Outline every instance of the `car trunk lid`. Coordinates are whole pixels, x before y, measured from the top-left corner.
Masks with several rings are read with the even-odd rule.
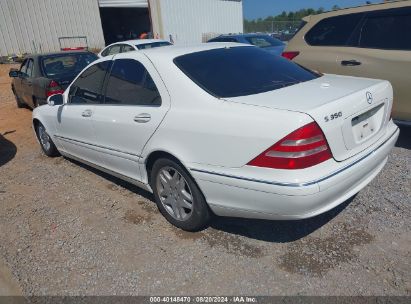
[[[311,116],[320,126],[326,137],[335,160],[342,161],[351,157],[366,149],[374,143],[383,135],[390,117],[392,102],[392,87],[388,81],[332,75],[324,75],[323,77],[281,89],[253,95],[231,98],[226,99],[230,101],[271,108],[305,113]]]

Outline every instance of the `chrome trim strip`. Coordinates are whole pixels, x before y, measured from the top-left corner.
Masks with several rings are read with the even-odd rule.
[[[150,185],[143,182],[126,176],[106,168],[100,166],[91,162],[85,160],[75,156],[67,152],[60,151],[62,155],[72,159],[103,172],[113,176],[130,183],[140,188],[149,192],[153,193],[153,192]]]
[[[265,155],[269,157],[284,158],[298,158],[305,157],[317,154],[326,150],[327,150],[327,145],[323,145],[316,148],[310,150],[297,152],[290,152],[274,151],[270,151],[265,154]]]
[[[141,158],[141,155],[134,154],[127,152],[106,147],[98,145],[92,144],[85,142],[61,136],[57,135],[54,135],[54,138],[55,137],[62,140],[70,142],[70,141],[73,142],[81,143],[82,144],[91,146],[112,151],[129,155],[136,157]]]
[[[306,145],[318,142],[323,140],[325,138],[321,135],[319,135],[309,138],[297,140],[287,140],[282,143],[281,142],[281,146],[290,146],[294,147]]]
[[[372,151],[350,164],[322,178],[313,181],[302,183],[286,183],[274,181],[261,180],[257,179],[244,177],[242,176],[238,176],[227,174],[217,172],[198,169],[190,168],[191,171],[220,176],[225,177],[242,180],[272,185],[292,187],[305,187],[313,185],[328,179],[340,173],[357,164],[367,158],[378,150],[389,141],[392,137],[396,135],[399,129],[397,127],[395,131],[391,136]]]

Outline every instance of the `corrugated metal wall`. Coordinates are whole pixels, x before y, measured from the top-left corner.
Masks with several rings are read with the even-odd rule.
[[[175,44],[201,43],[203,39],[202,37],[213,33],[217,34],[238,33],[243,32],[243,12],[241,0],[149,0],[153,25],[153,32],[164,39],[168,40],[171,34]]]
[[[14,53],[59,51],[59,46],[58,37],[65,36],[87,36],[89,48],[100,48],[104,47],[104,39],[97,0],[0,0],[0,55],[5,55]]]

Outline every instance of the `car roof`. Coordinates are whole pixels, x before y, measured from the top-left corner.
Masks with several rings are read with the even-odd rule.
[[[325,12],[320,14],[312,15],[303,18],[304,21],[309,22],[313,20],[317,20],[322,19],[329,17],[349,14],[354,13],[366,12],[393,8],[397,8],[411,6],[411,0],[400,0],[396,1],[391,1],[391,2],[371,4],[354,7]]]
[[[151,58],[159,57],[166,58],[172,60],[177,57],[188,54],[204,51],[215,49],[229,48],[236,47],[256,47],[251,45],[231,42],[212,42],[210,43],[204,43],[192,45],[173,45],[165,47],[148,49],[141,50],[144,54]]]
[[[264,33],[247,33],[243,34],[239,33],[240,34],[223,34],[219,36],[213,38],[214,40],[214,38],[237,37],[247,37],[264,36],[269,36],[268,34]]]
[[[110,46],[120,44],[124,44],[133,45],[131,46],[146,44],[158,42],[168,42],[170,41],[159,39],[136,39],[132,40],[129,40],[116,42],[109,45]]]
[[[89,51],[80,50],[78,51],[67,51],[51,52],[36,54],[28,54],[24,57],[27,58],[35,58],[51,56],[56,55],[64,55],[83,54],[95,54]]]
[[[129,40],[128,43],[131,43],[137,45],[150,43],[161,42],[168,42],[167,40],[157,39],[138,39],[134,40]]]

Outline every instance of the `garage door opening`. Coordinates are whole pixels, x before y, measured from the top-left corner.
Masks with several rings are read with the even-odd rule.
[[[130,8],[108,7],[100,7],[100,12],[104,37],[106,45],[116,42],[133,39],[138,39],[143,32],[147,33],[151,31],[151,23],[148,8]]]

